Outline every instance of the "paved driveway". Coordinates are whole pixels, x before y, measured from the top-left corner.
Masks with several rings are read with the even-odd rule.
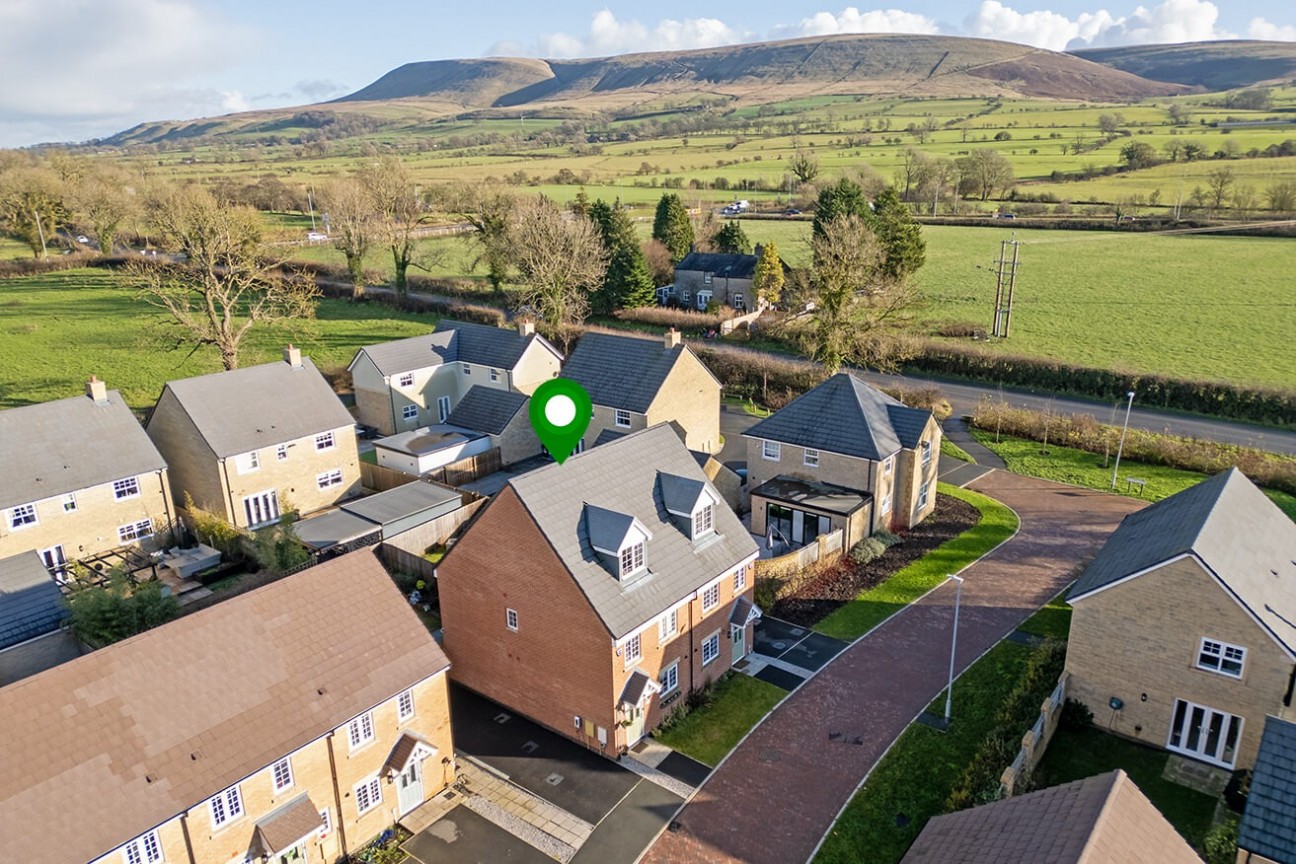
[[[422,864],[494,864],[501,861],[510,864],[554,864],[553,859],[474,812],[461,805],[406,842],[402,848]]]
[[[839,810],[890,744],[945,686],[954,591],[945,585],[909,607],[840,654],[763,721],[714,773],[677,817],[677,830],[664,832],[642,860],[649,862],[739,861],[754,864],[793,864],[807,860]],[[1065,586],[1075,566],[1087,559],[1125,516],[1143,503],[996,470],[971,486],[1010,505],[1023,518],[1020,533],[965,572],[956,668],[963,670]]]

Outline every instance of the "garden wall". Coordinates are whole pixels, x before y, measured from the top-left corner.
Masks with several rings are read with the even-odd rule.
[[[1030,777],[1041,759],[1058,727],[1067,692],[1067,675],[1064,674],[1051,694],[1041,707],[1039,716],[1030,730],[1023,736],[1020,750],[1012,763],[1001,775],[1000,798],[1011,797]]]

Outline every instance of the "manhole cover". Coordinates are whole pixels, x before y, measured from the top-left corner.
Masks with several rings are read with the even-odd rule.
[[[530,754],[534,752],[538,749],[538,744],[533,741],[527,741],[521,748],[525,754]]]
[[[791,635],[800,636],[806,632],[803,628],[796,627],[791,630]]]
[[[563,775],[555,773],[551,773],[546,779],[546,783],[552,786],[558,786],[564,779]]]
[[[777,650],[783,650],[786,646],[786,642],[782,641],[776,641],[771,643],[772,647]]]
[[[498,712],[493,719],[495,723],[502,725],[511,719],[511,715],[506,712]]]
[[[781,751],[771,748],[762,751],[759,756],[760,761],[766,763],[778,763],[781,759]]]

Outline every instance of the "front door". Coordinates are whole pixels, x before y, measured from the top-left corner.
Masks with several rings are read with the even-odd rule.
[[[275,860],[278,864],[302,864],[306,859],[306,841],[301,841],[293,846],[278,853]]]
[[[280,513],[276,490],[270,490],[243,498],[245,510],[246,523],[249,528],[257,528],[278,520]]]
[[[62,545],[56,545],[40,551],[40,555],[46,568],[51,574],[62,575],[65,571],[67,564]]]
[[[745,634],[745,626],[741,626],[731,625],[732,661],[735,663],[740,660],[746,655]]]
[[[438,414],[440,423],[445,423],[451,412],[451,401],[449,396],[440,396],[437,400]]]
[[[640,741],[644,736],[644,727],[646,711],[640,707],[636,707],[632,709],[631,723],[627,728],[627,733],[626,746],[631,747]]]
[[[1183,700],[1176,700],[1168,745],[1168,749],[1231,769],[1236,758],[1236,747],[1240,736],[1243,719],[1237,716]]]
[[[421,771],[421,761],[417,759],[411,759],[406,769],[397,777],[398,801],[401,816],[403,817],[422,803],[424,799]]]

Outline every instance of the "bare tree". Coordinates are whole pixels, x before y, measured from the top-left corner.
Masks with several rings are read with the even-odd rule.
[[[0,178],[0,230],[26,244],[32,251],[35,258],[48,257],[47,248],[57,229],[67,218],[66,187],[55,172],[44,166],[29,164],[6,170]]]
[[[74,223],[93,236],[102,254],[113,255],[116,239],[124,225],[132,223],[140,216],[140,208],[135,189],[130,184],[126,175],[114,167],[102,164],[99,170],[85,179],[73,189],[70,198],[71,213]]]
[[[1212,211],[1220,209],[1229,198],[1234,184],[1234,175],[1230,166],[1223,166],[1210,172],[1207,179],[1207,188]]]
[[[812,182],[819,175],[819,161],[815,155],[799,148],[789,161],[789,169],[799,182],[803,184]]]
[[[502,294],[512,266],[512,251],[510,247],[509,232],[517,202],[512,193],[491,184],[453,186],[445,190],[447,208],[477,229],[472,233],[463,236],[475,251],[471,267],[486,266],[488,279],[496,292]]]
[[[997,193],[1004,194],[1016,183],[1011,165],[1003,155],[995,150],[983,148],[974,150],[969,156],[961,158],[956,163],[961,178],[960,184],[965,195],[977,195],[984,201]]]
[[[551,329],[582,322],[588,313],[590,292],[601,286],[608,264],[608,257],[595,226],[587,218],[568,213],[548,199],[540,198],[520,204],[509,234],[517,266],[526,285],[519,299],[520,305],[530,307]]]
[[[418,256],[418,229],[427,224],[430,219],[426,198],[420,195],[403,162],[395,156],[385,156],[360,172],[359,179],[369,194],[373,209],[375,235],[387,246],[392,256],[394,269],[394,288],[398,301],[403,302],[407,293],[407,273],[410,266],[426,269],[433,263],[428,252]]]
[[[196,187],[163,190],[149,205],[152,223],[168,247],[187,256],[185,265],[137,268],[135,272],[144,300],[166,311],[180,332],[175,345],[190,344],[193,352],[205,344],[216,347],[225,370],[237,368],[242,341],[255,324],[313,318],[319,290],[308,280],[282,278],[275,262],[263,257],[260,217],[250,208],[220,204],[207,189]]]
[[[354,177],[332,179],[321,190],[321,205],[328,215],[330,237],[334,246],[344,254],[352,285],[352,300],[360,300],[365,294],[364,259],[376,231],[374,206],[372,198],[358,179]]]
[[[1288,213],[1296,211],[1296,181],[1287,180],[1271,183],[1266,189],[1265,198],[1268,209],[1281,213]]]

